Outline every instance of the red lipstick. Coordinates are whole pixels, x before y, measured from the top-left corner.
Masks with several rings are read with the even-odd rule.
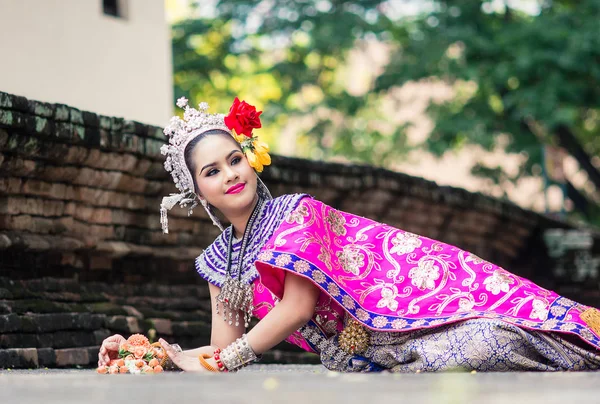
[[[244,189],[246,184],[244,183],[239,183],[229,188],[226,192],[226,194],[235,194],[239,193]]]

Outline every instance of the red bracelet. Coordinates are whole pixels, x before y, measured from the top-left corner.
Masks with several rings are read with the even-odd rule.
[[[217,365],[218,369],[218,371],[223,372],[228,372],[228,370],[224,365],[220,358],[221,350],[222,349],[218,348],[214,351],[214,355],[213,357]]]

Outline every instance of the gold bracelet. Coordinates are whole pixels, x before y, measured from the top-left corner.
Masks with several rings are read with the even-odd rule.
[[[206,361],[206,359],[211,358],[213,357],[210,355],[204,354],[202,354],[198,356],[198,359],[201,365],[206,369],[211,372],[218,372],[218,369],[215,368]]]

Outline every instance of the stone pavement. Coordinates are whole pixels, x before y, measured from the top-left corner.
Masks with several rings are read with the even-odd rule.
[[[600,403],[600,373],[530,373],[524,372],[516,373],[374,374],[344,374],[329,372],[320,366],[294,365],[262,365],[249,368],[237,374],[191,374],[170,372],[157,375],[98,375],[92,370],[0,370],[0,404],[23,403],[63,404],[74,403],[97,404],[169,403],[183,404],[188,403],[283,403],[287,404],[336,402],[345,403],[416,403],[420,404],[517,403]]]

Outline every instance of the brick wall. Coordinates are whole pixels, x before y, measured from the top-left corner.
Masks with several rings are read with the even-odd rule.
[[[206,344],[209,337],[208,288],[193,270],[193,258],[219,234],[200,207],[189,218],[186,211],[175,209],[170,214],[170,234],[161,233],[158,210],[161,197],[175,191],[158,150],[165,140],[161,128],[113,117],[101,116],[64,105],[43,103],[0,92],[0,367],[18,367],[91,365],[97,361],[98,344],[110,333],[148,332],[153,328],[159,335],[189,348]],[[273,163],[262,176],[274,195],[304,191],[333,206],[465,248],[516,273],[531,278],[545,286],[560,289],[561,285],[550,274],[551,260],[540,237],[545,228],[570,227],[514,205],[460,189],[440,186],[422,179],[367,166],[334,164],[274,156]],[[315,361],[314,357],[301,354],[283,344],[266,360],[289,361]],[[588,301],[599,300],[596,287],[586,291]],[[581,290],[567,289],[575,297],[581,297]]]

